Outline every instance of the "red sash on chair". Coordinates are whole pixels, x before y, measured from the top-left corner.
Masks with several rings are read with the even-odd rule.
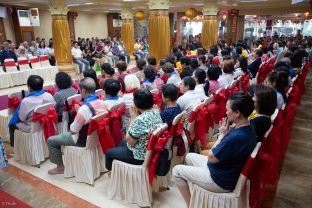
[[[37,57],[35,58],[31,58],[30,61],[32,63],[38,63],[39,62],[39,58]]]
[[[49,88],[45,89],[45,92],[50,93],[53,97],[55,93],[55,92],[54,88]]]
[[[18,107],[21,102],[21,99],[16,96],[12,96],[14,97],[8,98],[8,108],[12,108],[14,112],[15,112],[15,111]]]
[[[7,67],[16,67],[16,63],[13,61],[6,61],[5,63],[4,61],[4,66]]]
[[[194,121],[195,121],[194,129],[195,133],[195,138],[192,140],[196,141],[200,141],[202,147],[205,148],[207,143],[206,135],[207,131],[206,124],[206,117],[207,111],[205,106],[204,106],[199,109],[198,110],[197,112],[193,111],[190,114],[189,121],[190,123]]]
[[[258,71],[257,84],[262,84],[266,78],[267,66],[267,64],[265,63],[261,65]]]
[[[184,130],[183,122],[179,122],[175,125],[172,125],[170,129],[170,133],[173,137],[173,142],[177,147],[177,156],[181,156],[185,155],[186,149],[185,150],[185,145],[182,136],[182,134]]]
[[[43,127],[44,131],[44,136],[46,141],[50,136],[52,136],[56,135],[57,131],[56,133],[55,125],[57,124],[58,118],[57,114],[54,108],[52,106],[47,112],[46,114],[42,114],[34,111],[32,121],[35,122],[39,122],[39,124]]]
[[[114,140],[110,132],[109,126],[110,120],[110,118],[108,117],[104,117],[102,120],[98,121],[91,119],[89,124],[88,131],[88,135],[90,135],[93,131],[97,130],[98,138],[99,136],[99,141],[101,145],[102,151],[105,153],[110,149],[115,147]]]
[[[124,136],[121,131],[122,128],[121,123],[122,116],[125,114],[125,109],[126,111],[125,105],[120,108],[119,108],[115,111],[109,113],[110,121],[109,126],[111,134],[114,140],[115,145],[117,146],[123,138]]]
[[[241,86],[244,93],[245,94],[247,94],[249,87],[249,74],[246,74],[242,76],[241,81]]]
[[[41,56],[40,59],[41,62],[50,60],[48,58],[48,56],[44,55],[45,56]]]
[[[28,65],[29,64],[28,60],[18,60],[18,65]]]
[[[215,123],[219,123],[224,116],[225,116],[226,110],[226,106],[227,98],[226,98],[224,90],[223,91],[217,94],[214,94],[214,99],[207,107],[207,112],[212,115]]]
[[[72,114],[76,114],[75,104],[76,106],[76,104],[80,106],[82,105],[82,101],[77,101],[76,99],[72,99],[72,102],[69,106],[69,108]],[[64,106],[64,112],[67,112],[66,106]]]
[[[151,136],[148,143],[147,150],[152,151],[151,161],[149,166],[148,169],[149,182],[152,187],[152,183],[155,176],[156,169],[158,165],[158,162],[160,154],[164,149],[165,145],[169,140],[171,136],[171,134],[166,130],[162,135],[162,137],[158,137],[153,134]]]

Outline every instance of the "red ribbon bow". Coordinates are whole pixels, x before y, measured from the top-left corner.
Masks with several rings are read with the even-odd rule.
[[[8,98],[8,108],[12,108],[14,112],[15,112],[21,102],[21,99],[16,96],[12,96],[14,97]]]
[[[101,145],[102,150],[105,154],[109,149],[116,147],[115,146],[114,140],[110,132],[109,126],[110,120],[110,118],[108,117],[104,117],[103,119],[98,121],[96,120],[91,119],[89,124],[88,131],[88,135],[90,135],[93,131],[97,130],[98,138],[99,136],[99,141]]]
[[[58,117],[56,112],[54,108],[52,106],[47,112],[46,114],[42,114],[34,111],[32,121],[35,122],[39,122],[39,124],[43,127],[44,131],[44,136],[46,141],[50,136],[52,136],[56,135],[57,132],[56,131],[55,126],[58,120]]]
[[[183,122],[179,122],[175,125],[172,125],[170,129],[170,132],[172,136],[180,136],[182,133],[184,129],[183,124]]]
[[[215,123],[219,123],[224,116],[226,112],[226,105],[227,99],[224,91],[221,92],[217,94],[214,94],[214,100],[207,106],[207,110],[208,114],[212,115],[213,119]],[[211,120],[210,118],[208,124],[211,125]]]
[[[162,137],[159,137],[153,134],[151,136],[148,143],[147,150],[152,151],[151,161],[148,170],[149,182],[152,187],[153,178],[154,180],[156,170],[158,165],[158,162],[160,154],[164,149],[165,145],[169,140],[171,136],[171,135],[167,130],[163,133]]]
[[[204,106],[199,109],[198,110],[197,112],[193,111],[190,114],[189,121],[190,123],[194,121],[195,121],[194,129],[195,133],[195,138],[192,140],[196,141],[200,141],[202,147],[205,148],[207,143],[206,136],[207,131],[206,124],[206,114],[208,113],[205,106]]]
[[[119,108],[115,111],[109,113],[110,120],[109,127],[113,138],[116,146],[118,145],[121,140],[122,140],[124,136],[121,131],[122,127],[121,124],[122,116],[125,114],[126,108],[124,104],[121,108]]]
[[[76,104],[80,106],[82,105],[82,101],[77,101],[76,99],[72,99],[72,101],[70,105],[69,103],[69,108],[72,114],[76,114],[75,104],[76,106]],[[65,105],[64,108],[65,113],[67,110]]]
[[[247,94],[249,87],[249,74],[244,74],[241,79],[241,86],[244,93],[245,94]]]
[[[49,88],[45,89],[45,92],[50,93],[53,97],[55,93],[55,92],[54,88]]]
[[[73,88],[78,91],[79,89],[78,85],[77,84],[73,84],[72,87]]]

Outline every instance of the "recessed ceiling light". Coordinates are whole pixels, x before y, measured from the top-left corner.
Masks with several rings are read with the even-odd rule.
[[[114,11],[121,10],[120,8],[111,8],[113,9],[108,9],[108,10],[113,11],[116,10]]]
[[[84,4],[89,5],[95,4],[91,2],[88,2]]]

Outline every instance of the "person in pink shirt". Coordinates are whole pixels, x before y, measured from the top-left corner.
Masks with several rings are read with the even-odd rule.
[[[208,79],[204,87],[205,92],[208,92],[208,94],[212,94],[216,93],[216,92],[220,87],[218,80],[221,73],[221,70],[219,66],[214,64],[210,65],[207,71],[207,75]]]

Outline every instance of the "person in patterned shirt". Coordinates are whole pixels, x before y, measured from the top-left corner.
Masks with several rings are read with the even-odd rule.
[[[163,123],[160,114],[158,110],[153,108],[153,98],[151,93],[146,89],[138,89],[134,94],[134,105],[130,109],[130,123],[128,131],[125,140],[121,141],[118,147],[109,150],[106,154],[106,168],[110,171],[112,167],[112,163],[114,159],[135,165],[139,165],[143,164],[147,150],[148,140],[153,131]]]

